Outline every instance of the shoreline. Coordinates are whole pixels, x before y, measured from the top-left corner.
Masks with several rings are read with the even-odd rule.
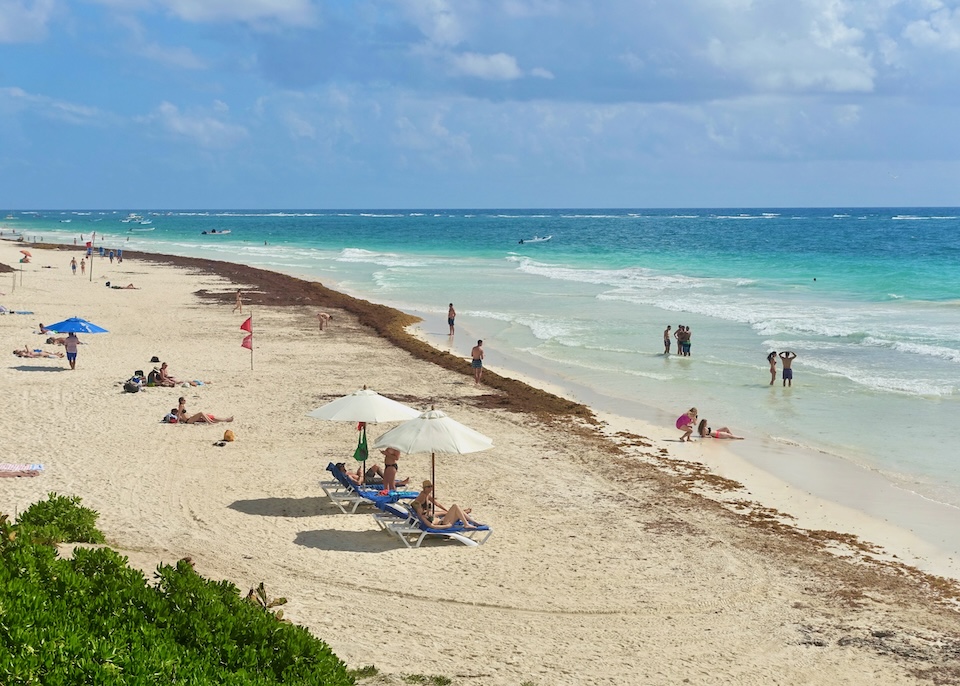
[[[881,476],[844,459],[800,446],[789,446],[772,440],[725,442],[705,450],[698,439],[695,448],[673,456],[694,463],[742,486],[741,494],[778,513],[782,522],[801,529],[824,530],[857,537],[866,546],[883,552],[878,558],[906,564],[921,572],[960,581],[960,532],[941,526],[945,516],[957,516],[956,508],[899,488]],[[446,317],[418,311],[408,312],[329,288],[315,278],[217,260],[126,250],[127,258],[182,268],[204,270],[241,285],[254,274],[262,290],[296,294],[288,297],[266,297],[247,292],[249,304],[286,307],[301,305],[344,309],[392,344],[422,360],[469,377],[472,371],[464,367],[467,357],[442,344],[445,334],[423,332],[424,325],[444,331]],[[555,420],[569,414],[598,427],[603,423],[615,431],[651,437],[675,450],[670,411],[638,401],[620,403],[619,409],[585,388],[578,391],[583,399],[561,380],[514,360],[507,360],[499,374],[486,367],[483,386],[508,394],[506,398],[491,402],[489,406],[528,413],[541,419]],[[789,464],[804,464],[829,462],[831,475],[842,474],[842,482],[828,484],[804,476]],[[199,291],[199,297],[232,305],[234,294]],[[78,246],[37,243],[31,247],[59,251],[84,251]],[[460,343],[467,337],[466,351],[475,337],[467,326],[460,324]],[[779,465],[772,455],[785,458]],[[939,532],[939,543],[931,540]],[[864,481],[874,488],[863,488]]]
[[[15,391],[5,435],[11,454],[33,457],[40,446],[49,465],[40,478],[0,480],[7,506],[21,507],[47,491],[70,489],[99,511],[110,542],[149,569],[151,561],[191,556],[204,576],[231,579],[240,589],[264,580],[270,593],[292,598],[287,616],[325,640],[352,666],[375,663],[384,671],[401,674],[412,665],[471,684],[564,683],[645,683],[730,681],[854,683],[866,671],[879,683],[901,684],[921,670],[952,670],[958,586],[894,561],[881,560],[848,535],[795,530],[759,504],[718,501],[738,494],[733,483],[670,451],[654,432],[615,426],[583,405],[485,371],[486,388],[474,389],[468,365],[460,356],[437,350],[406,332],[415,317],[276,272],[204,259],[131,253],[109,272],[119,284],[134,281],[142,290],[113,290],[72,281],[63,259],[53,271],[41,270],[42,252],[15,300],[36,303],[37,316],[0,319],[2,339],[20,346],[21,328],[54,311],[117,322],[110,335],[85,339],[77,372],[64,371],[62,363],[13,364],[0,373]],[[437,460],[442,499],[473,505],[495,529],[490,543],[477,550],[432,545],[417,551],[399,550],[362,515],[340,515],[321,499],[316,482],[326,463],[356,443],[355,427],[306,419],[306,411],[365,384],[414,406],[437,402],[471,427],[495,438],[495,448],[477,457]],[[154,354],[172,359],[173,372],[214,381],[204,387],[123,394],[115,383]],[[156,421],[177,393],[185,393],[191,408],[236,414],[237,442],[225,448],[209,447],[224,427],[169,427]],[[257,368],[252,372],[239,344],[242,315],[230,313],[237,287],[252,287],[248,302],[256,306]],[[403,456],[403,474],[428,474],[429,456]],[[318,307],[338,310],[332,328],[320,336],[314,316]],[[405,631],[391,633],[383,617],[397,618]],[[578,667],[567,666],[571,646],[577,646]]]
[[[934,575],[960,580],[960,531],[942,524],[960,516],[958,509],[900,488],[879,474],[847,460],[806,447],[788,445],[772,440],[719,441],[698,439],[690,446],[682,446],[675,440],[676,432],[670,424],[673,419],[666,408],[658,408],[639,401],[615,403],[581,387],[573,391],[569,383],[553,375],[500,355],[500,373],[550,393],[585,405],[611,429],[608,433],[623,431],[649,437],[669,447],[675,458],[693,461],[721,476],[743,485],[743,494],[784,515],[782,520],[800,528],[814,530],[824,529],[857,536],[860,540],[885,550],[884,559],[897,560]],[[423,322],[410,325],[411,334],[439,349],[447,349],[445,334],[424,332],[424,327],[441,330],[445,323],[432,314],[413,311]],[[828,473],[839,480],[825,482],[816,475]],[[468,338],[467,349],[474,338],[467,327],[463,327]],[[797,465],[807,466],[807,475]]]

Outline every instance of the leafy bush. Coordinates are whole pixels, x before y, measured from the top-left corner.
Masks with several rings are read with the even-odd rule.
[[[63,542],[105,543],[105,537],[95,526],[100,513],[80,505],[81,498],[76,496],[63,496],[51,491],[47,500],[34,503],[21,514],[17,521],[23,535],[29,530],[34,531],[39,543],[48,545]]]
[[[58,559],[55,548],[37,543],[33,534],[50,526],[39,507],[27,517],[28,524],[11,525],[5,515],[0,516],[0,684],[75,684],[80,683],[131,684],[228,684],[262,686],[277,684],[322,684],[330,686],[351,686],[355,681],[329,647],[301,627],[278,620],[270,609],[243,599],[234,585],[200,578],[188,560],[158,567],[155,585],[148,585],[142,573],[129,567],[125,558],[109,548],[77,549],[72,560]],[[55,499],[51,493],[47,511],[76,508],[79,499]],[[96,512],[85,522],[91,531]]]

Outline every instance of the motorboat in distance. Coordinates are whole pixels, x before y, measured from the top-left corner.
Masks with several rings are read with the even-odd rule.
[[[552,240],[552,235],[548,235],[546,236],[535,236],[531,238],[523,239],[519,239],[519,244],[523,244],[544,242]]]
[[[219,230],[213,229],[209,231],[203,231],[201,235],[224,235],[232,233],[230,230]]]

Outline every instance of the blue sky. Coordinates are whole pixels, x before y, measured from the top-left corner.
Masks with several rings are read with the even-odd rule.
[[[960,86],[960,0],[87,0],[0,0],[0,208],[362,208],[876,206],[960,205]]]

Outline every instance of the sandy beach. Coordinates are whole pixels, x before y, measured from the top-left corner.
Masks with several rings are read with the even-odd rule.
[[[286,616],[323,638],[350,667],[377,665],[381,683],[402,683],[403,674],[444,675],[457,684],[960,684],[958,584],[937,574],[956,574],[953,563],[908,541],[878,549],[871,536],[895,536],[869,517],[831,509],[821,500],[776,490],[776,478],[743,462],[719,440],[680,446],[666,427],[629,422],[490,374],[475,388],[466,361],[428,346],[404,330],[414,319],[290,277],[225,263],[129,254],[121,265],[97,258],[93,277],[70,274],[69,261],[81,251],[32,248],[32,263],[19,266],[21,245],[0,240],[0,266],[25,267],[22,273],[0,273],[0,304],[23,313],[0,316],[0,336],[8,361],[0,369],[7,409],[1,433],[7,463],[44,463],[38,477],[0,479],[0,511],[15,514],[51,491],[78,496],[101,514],[99,525],[111,545],[148,573],[159,563],[190,556],[202,574],[248,589],[263,581],[270,595],[287,597]],[[487,544],[475,549],[436,543],[409,551],[376,528],[368,511],[346,516],[327,501],[318,485],[328,462],[349,460],[357,437],[354,424],[312,420],[305,413],[364,385],[421,410],[434,406],[494,440],[494,449],[466,457],[437,457],[437,499],[470,507],[495,530]],[[38,324],[81,316],[109,330],[107,334],[83,335],[75,371],[61,359],[21,359],[9,354],[15,348],[58,350],[37,333]],[[168,363],[172,376],[204,384],[124,393],[120,384],[137,370],[150,370],[153,355]],[[172,426],[160,421],[182,394],[189,410],[236,417],[231,424]],[[416,483],[430,476],[430,455],[402,456],[400,473]],[[253,312],[254,368],[239,325]],[[243,313],[232,312],[237,288],[247,293]],[[327,331],[318,331],[317,311],[334,315]],[[236,432],[236,442],[217,447],[226,427]],[[831,533],[840,519],[852,523],[843,533]],[[780,494],[757,503],[754,491]],[[393,427],[371,426],[371,437]]]

